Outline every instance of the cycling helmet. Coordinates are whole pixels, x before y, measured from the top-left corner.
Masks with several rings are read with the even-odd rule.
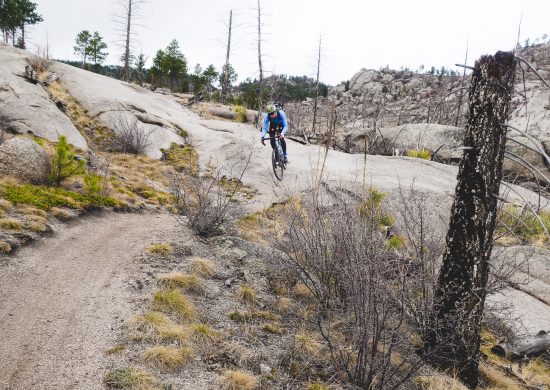
[[[274,113],[277,110],[275,105],[273,104],[268,104],[266,107],[266,112],[270,114]]]

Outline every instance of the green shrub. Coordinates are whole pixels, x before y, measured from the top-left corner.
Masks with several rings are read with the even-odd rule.
[[[93,174],[88,174],[84,176],[84,188],[87,194],[91,196],[96,196],[102,194],[104,190],[103,177],[99,175]]]
[[[85,160],[76,160],[74,151],[72,147],[68,142],[66,136],[60,136],[54,154],[50,159],[51,166],[50,179],[51,184],[59,187],[63,180],[71,176],[85,172]]]
[[[418,158],[426,160],[430,160],[431,156],[430,155],[430,151],[428,150],[423,149],[421,150],[408,150],[405,154],[409,157]]]
[[[236,121],[240,123],[244,123],[247,122],[246,112],[247,112],[246,108],[242,106],[238,105],[235,105],[233,111],[237,114]]]

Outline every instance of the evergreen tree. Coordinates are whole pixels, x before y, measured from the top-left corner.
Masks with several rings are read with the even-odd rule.
[[[179,47],[179,43],[174,38],[170,43],[165,50],[158,50],[153,62],[153,66],[151,70],[154,80],[158,85],[167,87],[173,90],[187,91],[187,61],[185,57],[181,52]]]
[[[89,39],[87,47],[88,56],[91,58],[96,66],[104,61],[108,54],[107,52],[101,51],[107,48],[107,45],[96,30],[93,35]]]
[[[25,48],[25,26],[37,24],[43,20],[42,16],[37,13],[36,10],[37,4],[29,0],[0,0],[0,29],[2,32],[4,41],[7,43],[11,37],[12,45],[21,47]],[[17,31],[20,30],[21,34],[19,38],[17,38]]]
[[[76,40],[76,44],[74,47],[74,53],[82,57],[82,68],[84,68],[86,63],[86,59],[89,53],[89,46],[90,40],[92,36],[88,30],[84,30],[77,34]]]

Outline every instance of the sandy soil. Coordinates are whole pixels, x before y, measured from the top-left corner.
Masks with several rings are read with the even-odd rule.
[[[139,272],[138,256],[149,245],[177,232],[180,227],[174,217],[167,214],[124,214],[105,213],[86,217],[68,226],[58,227],[54,237],[49,237],[22,249],[14,256],[0,259],[0,389],[101,389],[101,379],[112,362],[104,352],[114,345],[119,325],[131,315],[132,276]]]

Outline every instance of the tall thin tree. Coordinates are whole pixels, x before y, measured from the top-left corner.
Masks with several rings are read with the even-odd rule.
[[[233,10],[230,10],[229,22],[228,27],[228,38],[226,52],[226,59],[225,64],[223,70],[223,81],[221,87],[221,101],[225,104],[227,100],[227,96],[229,88],[229,62],[231,46],[232,30]]]
[[[263,97],[264,83],[263,75],[262,56],[261,47],[262,37],[261,30],[262,26],[261,21],[261,9],[260,0],[257,0],[257,18],[258,26],[257,24],[258,34],[257,46],[258,52],[259,76],[258,99],[258,111],[261,112],[262,108],[264,102],[262,101]],[[261,118],[261,114],[259,117]]]
[[[132,51],[132,47],[135,34],[135,28],[137,24],[137,12],[139,8],[146,0],[120,0],[121,14],[116,16],[117,20],[116,21],[119,26],[118,32],[120,37],[120,43],[123,49],[122,61],[123,63],[123,80],[128,81],[130,80],[130,68],[133,58]]]
[[[321,56],[321,51],[322,37],[320,34],[319,39],[318,51],[317,60],[316,79],[315,88],[316,88],[314,101],[313,114],[312,129],[312,133],[315,134],[316,130],[316,121],[318,105],[319,91],[320,66]]]

